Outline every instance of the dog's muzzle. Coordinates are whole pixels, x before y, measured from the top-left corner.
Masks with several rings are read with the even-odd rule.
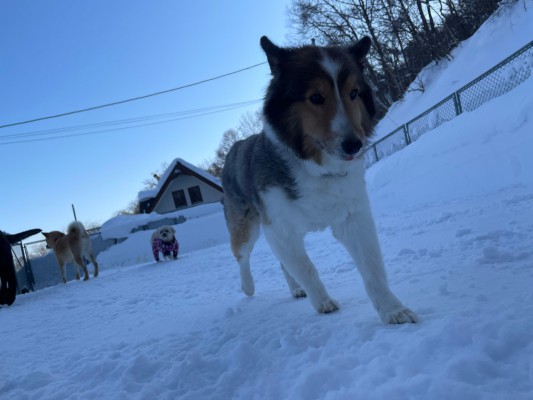
[[[363,145],[362,143],[359,139],[355,138],[352,138],[345,140],[341,143],[341,147],[345,154],[349,156],[353,156],[359,152]]]
[[[343,158],[348,161],[353,160],[358,153],[359,153],[363,146],[363,143],[357,138],[349,138],[344,140],[341,144],[341,148],[343,153]]]

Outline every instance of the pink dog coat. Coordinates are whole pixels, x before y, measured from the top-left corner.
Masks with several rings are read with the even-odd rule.
[[[179,246],[178,242],[175,238],[170,242],[166,242],[158,238],[153,240],[152,248],[154,257],[156,261],[160,261],[159,256],[159,251],[167,258],[172,253],[174,259],[177,259],[178,254],[179,250]]]

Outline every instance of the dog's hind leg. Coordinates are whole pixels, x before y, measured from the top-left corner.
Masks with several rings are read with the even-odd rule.
[[[230,235],[232,251],[240,267],[241,283],[241,287],[244,293],[248,296],[253,296],[255,289],[254,281],[250,268],[250,256],[253,249],[254,245],[258,238],[260,229],[259,216],[250,210],[242,215],[237,215],[229,211],[227,206],[225,205],[226,220]]]
[[[97,262],[92,252],[88,252],[87,256],[88,256],[89,260],[90,259],[94,266],[94,277],[97,277],[99,272],[99,267]]]
[[[338,310],[339,306],[337,302],[331,299],[318,275],[315,266],[309,258],[305,250],[303,236],[287,229],[275,229],[270,225],[264,225],[264,232],[273,252],[285,268],[291,279],[298,283],[303,287],[313,306],[320,313],[329,313]]]
[[[66,277],[65,264],[63,261],[58,260],[59,267],[63,283],[66,283],[67,281]]]
[[[291,293],[292,296],[296,298],[302,298],[307,296],[305,290],[301,288],[299,284],[295,280],[287,271],[283,264],[280,264]]]
[[[80,266],[83,270],[84,274],[84,279],[82,280],[86,281],[89,279],[89,275],[88,270],[82,257],[83,256],[75,256],[74,259],[76,264]]]

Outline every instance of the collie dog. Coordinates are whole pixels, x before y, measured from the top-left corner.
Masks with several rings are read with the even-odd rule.
[[[339,309],[338,303],[330,297],[304,247],[305,233],[331,227],[334,237],[344,245],[354,261],[363,279],[367,294],[384,323],[394,324],[416,322],[416,314],[402,304],[389,288],[379,243],[364,180],[365,165],[363,154],[366,143],[373,130],[375,109],[372,91],[363,76],[363,61],[370,48],[370,39],[366,37],[351,46],[281,48],[272,43],[267,37],[262,37],[260,43],[266,54],[272,77],[265,96],[263,132],[236,143],[227,155],[222,175],[224,211],[233,253],[240,267],[242,291],[249,296],[254,294],[254,282],[250,269],[250,255],[262,224],[264,234],[274,254],[279,261],[293,297],[308,297],[318,313],[330,313]]]
[[[84,256],[90,259],[94,266],[94,277],[98,277],[98,264],[93,254],[91,241],[82,223],[75,221],[68,225],[67,234],[58,231],[42,232],[46,239],[47,247],[53,249],[59,266],[63,283],[67,283],[65,265],[68,262],[72,262],[75,267],[76,274],[75,276],[76,280],[80,280],[79,267],[83,268],[84,276],[84,280],[89,280],[89,273],[83,258]]]

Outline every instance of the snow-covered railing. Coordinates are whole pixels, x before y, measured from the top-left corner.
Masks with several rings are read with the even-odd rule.
[[[405,147],[416,140],[423,134],[456,117],[464,111],[472,111],[479,107],[486,102],[508,92],[528,79],[533,68],[533,40],[525,46],[502,61],[498,64],[421,114],[369,146],[365,155],[367,168],[383,158]]]

